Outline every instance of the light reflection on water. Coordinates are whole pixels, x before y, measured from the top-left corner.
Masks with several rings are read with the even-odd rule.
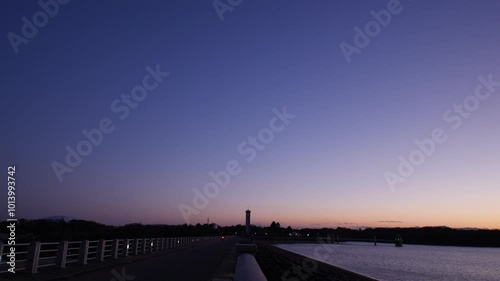
[[[314,250],[318,247],[329,247],[333,251],[324,262],[372,277],[379,280],[388,281],[419,281],[442,280],[446,281],[467,280],[500,281],[500,248],[482,248],[412,245],[405,245],[401,247],[396,247],[392,244],[379,244],[375,247],[372,243],[356,242],[336,244],[279,244],[275,246],[306,256],[314,258]],[[322,255],[328,252],[321,250]]]

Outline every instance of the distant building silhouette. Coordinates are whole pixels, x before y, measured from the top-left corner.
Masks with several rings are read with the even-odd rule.
[[[250,221],[250,214],[251,212],[248,208],[246,211],[246,228],[245,232],[246,236],[251,236]]]

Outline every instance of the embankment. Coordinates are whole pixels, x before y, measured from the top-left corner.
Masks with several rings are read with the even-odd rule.
[[[353,272],[318,261],[306,257],[277,247],[264,241],[256,241],[258,248],[256,258],[263,272],[269,281],[296,281],[300,280],[315,281],[375,281],[377,280]]]

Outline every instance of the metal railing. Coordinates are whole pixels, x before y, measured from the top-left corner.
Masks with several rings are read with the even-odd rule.
[[[79,241],[67,241],[43,243],[38,241],[31,243],[15,244],[15,272],[24,271],[32,274],[38,273],[38,269],[47,267],[64,268],[69,264],[74,264],[86,265],[90,261],[94,260],[99,262],[107,260],[117,259],[130,256],[135,256],[166,251],[167,250],[197,244],[203,242],[221,238],[218,236],[210,236],[206,237],[179,237],[157,238],[127,239],[100,240],[92,241],[87,240]],[[11,245],[5,244],[0,242],[0,274],[7,273],[11,259],[10,252]]]

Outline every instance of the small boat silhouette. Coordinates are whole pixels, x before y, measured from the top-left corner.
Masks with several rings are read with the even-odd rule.
[[[403,246],[403,242],[402,238],[400,234],[397,234],[395,240],[395,246],[397,247],[401,247]]]

